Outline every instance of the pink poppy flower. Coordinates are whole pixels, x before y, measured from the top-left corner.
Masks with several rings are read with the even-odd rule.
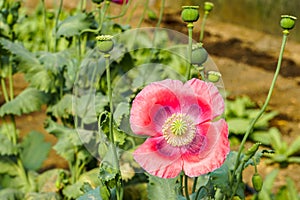
[[[124,0],[111,0],[111,2],[118,4],[123,4],[124,2]],[[128,0],[126,0],[126,5],[128,2]]]
[[[181,81],[168,79],[158,82],[154,82],[147,86],[137,95],[132,104],[130,119],[131,129],[136,134],[149,136],[143,144],[135,150],[133,155],[135,160],[150,174],[163,178],[173,178],[179,175],[182,170],[189,177],[194,177],[208,173],[220,167],[224,162],[230,150],[228,136],[228,126],[224,119],[214,119],[224,112],[224,101],[218,90],[213,84],[196,79],[189,80],[184,85]]]

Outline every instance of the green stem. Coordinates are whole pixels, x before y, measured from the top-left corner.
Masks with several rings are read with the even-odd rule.
[[[198,177],[195,177],[194,180],[192,189],[192,193],[194,193],[196,190],[198,179]]]
[[[187,175],[183,175],[185,176],[184,184],[184,188],[186,200],[190,200],[188,189],[188,176]]]
[[[80,3],[80,9],[83,13],[85,6],[86,8],[86,0],[81,0]]]
[[[45,28],[45,32],[46,34],[44,40],[45,38],[46,48],[46,49],[44,50],[49,51],[49,41],[47,36],[48,30],[47,23],[46,18],[47,20],[46,11],[45,0],[41,0],[43,9],[42,8],[43,15],[43,19],[45,27],[43,28]]]
[[[184,177],[183,173],[181,173],[179,179],[179,184],[181,188],[180,189],[179,193],[182,195],[183,195],[183,187],[184,189],[183,182],[183,175]]]
[[[25,187],[26,192],[30,192],[30,190],[31,186],[29,181],[28,178],[27,174],[24,168],[23,163],[22,163],[20,158],[17,158],[17,163],[19,175],[22,181],[23,179],[24,183],[26,183]]]
[[[188,29],[188,38],[189,36],[188,45],[188,64],[187,68],[186,79],[189,80],[191,75],[191,69],[192,53],[192,43],[193,37],[192,39],[193,34],[192,36],[193,32],[193,25],[192,23],[188,23],[187,27]]]
[[[113,120],[114,122],[113,115],[114,111],[113,107],[112,94],[111,77],[110,70],[110,54],[106,54],[104,55],[106,62],[106,74],[108,91],[109,105],[110,109],[109,126],[109,137],[112,144],[114,160],[115,161],[115,165],[117,168],[118,173],[120,176],[117,176],[116,179],[116,184],[117,198],[118,200],[122,200],[123,194],[122,184],[121,181],[121,172],[120,170],[118,157],[116,148],[115,143],[113,129]]]
[[[9,98],[8,93],[6,88],[6,84],[4,78],[1,77],[1,83],[2,91],[4,96],[5,102],[9,102]]]
[[[277,79],[280,71],[282,61],[284,50],[285,47],[288,34],[288,32],[284,32],[283,35],[282,43],[279,56],[277,65],[276,69],[270,88],[267,96],[265,102],[260,111],[257,115],[252,121],[245,134],[239,148],[236,161],[235,163],[235,167],[233,172],[233,176],[235,176],[237,170],[240,164],[240,157],[246,141],[252,130],[255,124],[258,120],[263,114],[266,109],[271,97]],[[235,193],[235,191],[232,195],[232,198]],[[242,173],[242,172],[243,171],[239,172]]]
[[[105,0],[104,5],[101,10],[100,8],[100,4],[97,8],[98,12],[98,28],[96,29],[86,29],[82,30],[80,34],[87,32],[96,33],[96,34],[100,32],[101,31],[103,22],[109,6],[110,5],[110,1],[106,1]]]
[[[161,5],[159,17],[158,21],[156,25],[156,28],[159,28],[161,23],[164,11],[165,5],[165,0],[162,0],[161,3]],[[155,42],[157,34],[157,32],[155,29],[153,38],[152,42],[152,46],[154,49],[155,45]],[[148,58],[151,59],[152,57],[152,55]],[[154,51],[152,51],[152,54],[153,54]]]
[[[107,16],[108,19],[114,19],[122,17],[125,15],[128,9],[129,5],[130,5],[132,0],[129,0],[127,4],[126,5],[126,1],[123,1],[122,8],[122,10],[120,14],[115,16]]]
[[[208,16],[208,12],[205,12],[203,18],[201,26],[201,29],[199,42],[202,43],[203,42],[204,32],[206,21],[206,20]]]
[[[162,0],[161,3],[161,5],[159,17],[158,21],[156,25],[157,28],[160,26],[164,12],[165,4],[165,0]]]
[[[143,12],[137,26],[137,28],[141,28],[140,27],[145,17],[146,13],[146,12],[147,11],[149,7],[148,3],[149,5],[149,0],[146,0]]]
[[[13,71],[11,63],[9,66],[9,73],[8,77],[9,83],[10,100],[13,100],[14,98],[13,82]]]
[[[82,51],[81,53],[82,50],[81,49],[81,39],[79,34],[77,37],[77,52],[78,60],[81,60]]]
[[[59,8],[56,16],[55,23],[55,30],[54,35],[55,33],[54,38],[55,36],[54,45],[54,52],[58,51],[57,50],[57,44],[58,40],[56,36],[56,34],[58,30],[58,24],[60,16],[62,9],[63,4],[63,0],[60,0]]]

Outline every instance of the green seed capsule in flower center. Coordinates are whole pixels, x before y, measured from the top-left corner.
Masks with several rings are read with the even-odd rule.
[[[171,125],[171,130],[174,135],[183,135],[187,130],[187,125],[183,119],[182,118],[178,118],[180,119],[177,119],[174,121],[173,122]]]
[[[163,135],[169,145],[176,146],[176,147],[186,145],[190,143],[194,139],[196,132],[196,127],[193,121],[188,115],[179,113],[175,113],[167,119],[164,123],[162,130]]]

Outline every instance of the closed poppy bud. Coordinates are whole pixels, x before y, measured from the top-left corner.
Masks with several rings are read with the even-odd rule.
[[[262,188],[263,184],[263,180],[260,174],[256,173],[255,173],[252,178],[252,180],[253,188],[254,188],[256,192],[260,192]]]
[[[281,18],[280,24],[283,29],[288,30],[292,29],[295,25],[295,22],[297,18],[293,16],[287,15],[282,15]]]
[[[245,154],[244,161],[247,162],[256,152],[261,144],[262,143],[256,143],[254,144],[247,150]]]
[[[221,77],[221,74],[219,72],[215,71],[209,71],[208,73],[208,77],[207,78],[209,81],[214,83],[219,81]]]
[[[212,2],[205,2],[204,5],[204,10],[205,12],[209,12],[213,9],[214,5]]]
[[[196,22],[199,18],[199,10],[198,12],[199,6],[182,6],[183,10],[182,11],[181,16],[184,22]]]
[[[98,41],[97,46],[99,50],[103,53],[107,53],[111,51],[112,50],[114,46],[114,42],[112,41],[112,37],[114,36],[108,35],[100,35],[102,36],[97,36],[96,38]]]
[[[208,53],[207,52],[202,46],[202,45],[197,44],[197,45],[193,47],[192,52],[192,54],[191,63],[195,65],[201,65],[206,61],[208,57]]]

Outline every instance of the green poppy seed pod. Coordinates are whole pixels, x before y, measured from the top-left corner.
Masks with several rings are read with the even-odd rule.
[[[297,18],[293,16],[287,15],[283,15],[282,14],[280,23],[281,27],[285,30],[289,30],[291,29],[295,26],[295,22]]]
[[[234,195],[233,200],[240,200],[242,199],[238,196],[235,196]]]
[[[195,22],[199,19],[199,6],[182,6],[182,11],[181,16],[184,22],[190,22],[188,23]]]
[[[209,81],[214,83],[219,81],[221,77],[221,74],[219,72],[213,71],[209,71],[207,77],[207,78]]]
[[[256,192],[260,192],[262,188],[263,184],[263,180],[260,174],[256,173],[252,176],[252,182],[253,188],[254,188]]]
[[[208,58],[208,54],[206,50],[205,51],[205,47],[204,49],[201,44],[197,44],[192,47],[192,51],[191,64],[200,66],[201,65],[205,62],[206,62],[207,58]]]
[[[113,36],[109,35],[100,35],[102,36],[97,36],[96,38],[98,42],[97,41],[97,46],[99,50],[103,53],[108,53],[113,49],[114,45],[113,39],[112,41]]]
[[[208,13],[213,10],[214,4],[211,2],[204,2],[204,11]]]

